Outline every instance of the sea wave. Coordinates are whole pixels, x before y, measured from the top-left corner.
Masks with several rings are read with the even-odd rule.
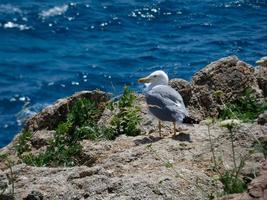
[[[43,104],[37,103],[33,105],[30,105],[30,103],[25,103],[25,104],[22,109],[22,110],[17,113],[16,116],[17,120],[16,120],[18,125],[20,126],[25,123],[27,119],[28,119],[37,113],[43,108],[49,105],[47,104]]]
[[[64,14],[68,9],[70,7],[67,5],[63,5],[61,6],[56,6],[47,10],[42,11],[39,15],[40,16],[43,18],[46,18],[55,16]]]
[[[10,22],[5,22],[7,23],[3,24],[3,28],[8,29],[16,28],[22,31],[24,30],[28,30],[32,28],[31,27],[23,24],[19,24],[9,21]]]

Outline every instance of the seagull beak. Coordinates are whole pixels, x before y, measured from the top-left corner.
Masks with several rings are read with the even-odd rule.
[[[150,78],[149,77],[146,77],[138,79],[138,82],[141,83],[146,83],[150,82]]]

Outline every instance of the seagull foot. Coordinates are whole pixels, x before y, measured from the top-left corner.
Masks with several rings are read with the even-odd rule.
[[[176,127],[176,131],[179,132],[184,132],[190,130],[187,128],[178,127],[177,129]]]

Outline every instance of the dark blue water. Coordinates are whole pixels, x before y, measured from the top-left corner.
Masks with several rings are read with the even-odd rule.
[[[136,79],[153,71],[160,68],[166,70],[172,78],[177,76],[190,80],[192,74],[210,62],[227,55],[236,54],[243,60],[251,64],[261,57],[267,55],[267,0],[149,0],[80,0],[76,1],[52,0],[0,0],[0,7],[0,147],[6,145],[20,129],[25,118],[61,97],[67,96],[77,91],[97,88],[114,93],[119,93],[125,84],[130,84],[136,91],[141,89],[136,83]]]

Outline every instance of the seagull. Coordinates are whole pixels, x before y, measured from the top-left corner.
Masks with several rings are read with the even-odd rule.
[[[158,126],[160,138],[161,136],[161,130],[162,124],[161,126],[162,121],[168,121],[173,123],[173,131],[174,137],[176,134],[176,123],[183,123],[183,121],[188,115],[187,111],[184,104],[183,99],[179,93],[174,89],[168,85],[169,78],[167,74],[161,70],[155,71],[146,77],[138,79],[138,83],[145,83],[146,87],[145,92],[145,96],[146,102],[148,106],[149,111],[159,120]]]

